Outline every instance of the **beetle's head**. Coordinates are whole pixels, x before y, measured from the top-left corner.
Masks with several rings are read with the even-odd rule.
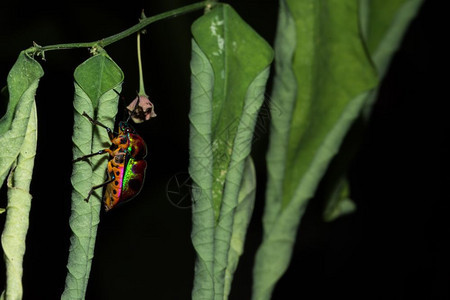
[[[135,131],[133,127],[126,122],[125,121],[121,121],[119,124],[119,134],[122,134],[135,133]]]

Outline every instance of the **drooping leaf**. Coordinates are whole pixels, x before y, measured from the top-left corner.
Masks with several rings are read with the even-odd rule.
[[[268,156],[269,183],[267,190],[267,200],[264,218],[264,240],[257,254],[255,269],[254,299],[269,299],[274,286],[288,266],[298,225],[308,201],[314,194],[316,188],[330,160],[339,148],[343,137],[355,118],[363,111],[367,117],[374,98],[374,75],[369,64],[369,59],[374,63],[380,77],[384,74],[391,56],[411,19],[416,13],[421,1],[393,1],[387,5],[384,1],[360,1],[360,11],[357,10],[357,3],[353,1],[330,2],[324,1],[287,1],[281,1],[277,34],[276,51],[277,75],[272,99],[276,107],[294,111],[292,115],[282,117],[283,111],[273,118],[270,146]],[[368,59],[363,51],[366,40],[371,55]],[[326,90],[336,92],[335,97],[327,94]],[[312,147],[316,138],[318,147]],[[358,23],[363,32],[357,31]],[[319,91],[319,85],[324,89]]]
[[[230,249],[228,255],[228,260],[225,277],[224,299],[228,299],[230,293],[233,276],[239,262],[239,258],[242,254],[244,249],[244,243],[247,231],[247,228],[251,218],[253,210],[256,190],[256,175],[254,166],[251,157],[248,157],[245,163],[244,172],[238,198],[238,204],[236,208],[232,230],[232,234],[230,242]]]
[[[25,252],[25,244],[29,221],[29,214],[31,207],[31,201],[32,197],[29,192],[33,171],[37,140],[37,120],[35,103],[33,102],[26,132],[19,155],[10,173],[8,180],[8,201],[5,225],[1,238],[2,247],[3,249],[7,275],[6,288],[4,295],[7,299],[22,299],[23,290],[22,285],[23,266],[22,265]]]
[[[34,102],[34,98],[39,80],[44,73],[39,63],[32,58],[28,56],[25,52],[21,52],[16,62],[8,75],[8,86],[9,100],[6,113],[0,120],[0,141],[3,146],[0,156],[0,183],[3,184],[11,166],[19,154],[27,128],[31,110]]]
[[[104,128],[94,127],[86,117],[82,116],[83,112],[110,128],[114,128],[114,119],[117,112],[118,95],[114,90],[120,92],[123,79],[123,74],[121,70],[104,51],[99,54],[90,58],[77,67],[74,74],[75,84],[74,112],[73,155],[74,159],[106,148],[110,145],[109,138]],[[72,199],[72,211],[69,223],[73,233],[71,239],[69,258],[67,266],[68,270],[65,289],[61,299],[84,299],[88,282],[94,251],[96,235],[102,200],[102,189],[96,190],[91,196],[88,204],[84,201],[92,187],[105,181],[107,156],[95,156],[87,160],[74,163],[71,181],[73,186]]]
[[[229,288],[234,270],[233,264],[237,264],[239,255],[230,254],[230,245],[234,230],[233,226],[241,185],[251,179],[242,179],[252,173],[244,172],[245,162],[249,156],[256,117],[263,100],[263,94],[272,58],[272,51],[269,45],[244,22],[229,5],[219,5],[210,12],[197,20],[192,26],[193,40],[191,65],[192,77],[191,111],[189,116],[191,121],[190,144],[190,163],[189,170],[194,183],[193,192],[193,220],[192,239],[197,255],[193,293],[193,299],[225,299],[228,293],[225,289],[225,285]],[[235,239],[245,237],[242,233],[246,231],[246,225],[236,229]],[[247,205],[247,213],[251,214],[252,205]],[[240,213],[242,220],[245,214]]]
[[[368,48],[371,58],[378,73],[381,82],[388,68],[393,55],[400,45],[403,36],[412,20],[417,13],[424,0],[402,0],[384,1],[376,0],[372,1],[366,0],[361,0],[361,20],[363,36]],[[369,117],[374,103],[378,93],[378,89],[376,89],[367,97],[363,113],[363,117],[367,120]]]
[[[191,109],[189,115],[191,120],[190,131],[190,156],[189,173],[193,180],[192,196],[193,206],[193,227],[191,236],[193,244],[196,249],[197,255],[197,259],[195,269],[193,299],[195,299],[195,294],[201,294],[212,299],[214,298],[213,280],[214,253],[213,249],[215,218],[214,210],[212,200],[212,153],[210,145],[211,143],[211,104],[214,81],[214,77],[212,67],[204,54],[193,40],[192,45],[191,72],[192,72],[191,87]],[[198,285],[204,285],[204,287],[199,288],[194,287]]]
[[[349,184],[346,178],[341,178],[341,180],[337,186],[333,191],[332,195],[327,199],[326,207],[324,213],[324,220],[328,222],[332,221],[339,217],[353,212],[356,208],[355,203],[350,199],[350,195]]]
[[[393,55],[401,43],[403,35],[412,19],[416,14],[423,0],[404,0],[384,1],[360,0],[360,14],[362,34],[366,43],[373,62],[378,74],[379,82],[383,79]],[[335,195],[338,195],[343,184],[350,188],[349,182],[342,183],[342,180],[346,181],[348,165],[350,164],[351,153],[356,153],[368,122],[370,117],[373,105],[377,97],[379,88],[375,88],[369,93],[365,100],[361,121],[352,126],[362,127],[349,133],[346,139],[352,141],[350,146],[345,148],[345,154],[342,150],[334,160],[339,162],[341,166],[341,175],[335,178],[336,182],[334,183],[335,191],[331,191],[328,203],[332,206],[338,205],[335,211],[331,207],[327,207],[324,213],[325,220],[329,220],[331,209],[334,212],[332,220],[357,209],[355,205],[349,198],[344,197],[336,203]]]
[[[308,0],[294,1],[281,1],[275,49],[276,73],[272,101],[278,111],[272,114],[271,133],[267,157],[268,167],[268,181],[264,219],[264,233],[263,242],[257,252],[254,270],[253,299],[270,299],[275,284],[285,271],[290,261],[299,223],[309,200],[313,195],[330,161],[337,152],[348,129],[360,112],[367,94],[377,83],[376,74],[367,55],[364,44],[360,37],[359,27],[358,4],[354,1],[312,1]]]
[[[74,77],[76,82],[84,91],[92,102],[93,107],[98,107],[98,100],[102,95],[111,90],[111,84],[123,81],[123,74],[113,60],[112,60],[107,56],[100,54],[85,62],[76,69],[74,73]],[[101,75],[97,80],[93,80],[93,74]]]
[[[28,229],[28,218],[31,205],[31,197],[29,190],[34,164],[37,135],[36,131],[37,125],[35,102],[35,95],[39,80],[44,73],[39,63],[22,51],[8,75],[8,81],[9,100],[6,113],[0,120],[0,142],[3,146],[0,156],[0,183],[3,184],[5,178],[9,172],[7,188],[8,202],[6,209],[6,218],[1,240],[4,255],[6,270],[6,288],[1,297],[8,299],[22,299],[22,292],[23,256],[25,252],[25,240]]]

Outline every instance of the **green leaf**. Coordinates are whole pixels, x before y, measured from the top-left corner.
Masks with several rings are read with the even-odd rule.
[[[26,132],[30,115],[34,101],[34,97],[37,89],[39,80],[44,74],[40,64],[23,52],[21,52],[16,62],[10,71],[7,80],[8,84],[9,100],[7,110],[5,114],[0,120],[0,142],[3,146],[0,156],[0,183],[2,185],[13,163],[19,154]]]
[[[336,154],[347,131],[360,112],[367,94],[377,83],[377,78],[364,44],[360,38],[358,8],[357,2],[352,0],[338,1],[316,1],[280,1],[279,21],[275,49],[276,73],[272,97],[273,111],[269,148],[267,156],[268,168],[268,184],[266,194],[266,204],[263,222],[264,228],[263,242],[257,252],[254,270],[254,280],[253,299],[269,299],[275,284],[288,267],[299,223],[309,200],[313,195],[332,158]]]
[[[407,29],[409,24],[417,12],[423,2],[422,0],[396,0],[390,1],[370,0],[362,0],[360,3],[360,16],[363,35],[375,67],[378,72],[379,82],[383,79],[393,55],[401,43],[403,35]],[[347,197],[343,197],[337,202],[335,196],[341,192],[342,182],[335,182],[336,189],[328,200],[328,207],[324,214],[325,220],[330,220],[354,211],[356,208],[355,204]],[[355,125],[365,127],[367,124],[374,104],[378,94],[378,87],[369,93],[365,100],[362,117],[363,122]],[[349,153],[355,153],[360,144],[354,141],[361,141],[364,130],[358,130],[349,138],[353,141],[349,148],[335,159],[342,161],[348,166],[349,164]],[[336,178],[339,180],[346,176],[346,168],[342,167],[341,176]],[[346,187],[350,190],[350,186]]]
[[[226,271],[225,278],[224,299],[228,299],[229,294],[234,273],[236,271],[239,259],[243,252],[244,248],[244,243],[248,225],[250,221],[254,206],[256,191],[256,175],[253,161],[250,156],[245,161],[244,173],[240,187],[238,199],[238,204],[236,208],[232,230],[232,234],[230,242],[230,246]]]
[[[212,140],[215,144],[213,151],[220,157],[214,161],[213,175],[217,179],[213,184],[213,193],[221,193],[223,188],[227,166],[230,161],[233,139],[236,134],[238,122],[244,106],[243,100],[252,81],[267,65],[272,56],[271,48],[245,23],[239,17],[230,6],[224,5],[203,17],[199,19],[193,24],[192,29],[195,40],[205,52],[210,63],[213,67],[215,81],[213,92],[211,129]],[[221,204],[219,196],[214,198],[215,215],[217,220]],[[264,44],[256,53],[251,46],[259,46],[256,44]]]
[[[403,36],[412,20],[417,13],[424,0],[393,0],[388,2],[380,0],[361,0],[361,19],[363,36],[367,44],[373,62],[377,70],[380,81],[383,79],[388,68],[393,55],[400,45]],[[366,120],[368,120],[374,103],[377,97],[378,89],[376,89],[367,97],[363,113]]]
[[[123,74],[120,69],[113,60],[112,60],[107,56],[103,54],[92,57],[80,65],[74,72],[74,77],[76,82],[84,91],[92,102],[93,107],[98,107],[98,100],[102,95],[111,90],[111,84],[117,83],[123,81]],[[101,76],[93,80],[93,74]]]
[[[123,79],[123,74],[120,69],[104,51],[96,56],[90,58],[77,67],[74,74],[75,80],[74,116],[73,151],[74,159],[100,150],[109,147],[110,143],[109,138],[105,129],[93,126],[86,117],[82,116],[83,112],[87,114],[110,128],[114,128],[114,119],[117,112],[118,96],[114,90],[120,92]],[[92,187],[105,182],[107,156],[95,156],[85,161],[80,161],[74,164],[71,181],[73,186],[72,199],[72,211],[69,223],[73,233],[71,241],[65,289],[61,299],[84,299],[85,295],[94,252],[95,241],[102,200],[101,189],[93,193],[88,204],[84,201]]]
[[[6,289],[0,297],[10,299],[22,299],[22,292],[23,256],[25,252],[25,241],[29,223],[28,218],[31,205],[31,197],[29,190],[34,164],[36,150],[37,132],[36,134],[37,123],[35,103],[35,95],[39,80],[45,74],[38,62],[22,52],[8,75],[8,82],[9,100],[6,113],[0,120],[0,142],[3,146],[0,156],[0,181],[2,185],[8,172],[9,174],[7,189],[8,204],[6,210],[6,218],[1,240],[4,255],[6,270]]]
[[[378,72],[379,82],[383,79],[393,55],[401,43],[402,37],[412,19],[416,14],[423,0],[396,0],[392,1],[366,0],[360,2],[360,15],[362,32],[373,62]],[[331,195],[327,202],[328,206],[324,214],[325,220],[335,219],[340,216],[353,212],[356,208],[355,204],[347,197],[341,197],[337,203],[335,196],[339,194],[343,183],[341,181],[345,178],[350,160],[359,147],[359,142],[363,139],[362,135],[365,131],[373,105],[377,97],[378,91],[378,87],[369,93],[365,100],[361,122],[354,125],[362,128],[351,132],[346,139],[351,140],[351,144],[341,151],[335,160],[340,161],[341,169],[341,175],[335,178],[336,182],[334,183],[336,190]],[[349,182],[344,183],[349,186],[345,189],[350,189]]]
[[[356,210],[356,206],[354,202],[350,198],[350,188],[349,183],[346,178],[341,177],[340,181],[333,191],[333,193],[328,197],[325,210],[323,215],[325,221],[329,222],[334,220],[341,216],[349,214]]]
[[[189,116],[191,121],[190,140],[190,163],[189,170],[194,183],[193,192],[193,220],[192,239],[197,255],[193,293],[193,299],[225,299],[228,293],[225,289],[225,284],[229,288],[234,270],[233,264],[237,264],[238,255],[230,254],[230,247],[241,185],[249,179],[243,180],[244,173],[245,162],[249,156],[254,128],[258,111],[262,103],[264,90],[269,71],[269,66],[273,55],[270,46],[247,25],[229,5],[220,5],[196,21],[192,27],[193,39],[191,64],[192,78],[191,111]],[[236,230],[237,237],[247,230],[243,227]],[[247,213],[251,214],[252,205],[247,205]]]
[[[1,238],[6,268],[7,275],[5,295],[6,299],[22,299],[22,281],[23,269],[22,265],[25,252],[25,243],[29,222],[29,215],[32,197],[29,191],[33,171],[37,140],[37,120],[35,103],[33,102],[32,109],[30,113],[27,129],[19,155],[13,168],[10,173],[8,181],[8,201],[5,225]]]

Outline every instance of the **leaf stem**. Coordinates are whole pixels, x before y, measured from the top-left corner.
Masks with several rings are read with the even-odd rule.
[[[217,5],[214,1],[208,0],[191,4],[147,18],[141,19],[139,23],[117,34],[92,42],[70,43],[58,44],[45,46],[41,46],[36,44],[25,51],[31,55],[37,54],[43,56],[45,51],[70,49],[79,48],[103,48],[109,45],[140,31],[149,25],[157,21],[182,15],[191,12],[199,10],[203,8],[210,7]]]
[[[141,51],[140,34],[140,30],[137,34],[137,55],[138,59],[139,79],[139,90],[138,95],[141,96],[148,97],[145,91],[143,76],[142,62],[141,55]]]

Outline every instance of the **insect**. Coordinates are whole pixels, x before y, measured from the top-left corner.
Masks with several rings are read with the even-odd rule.
[[[117,205],[128,201],[135,197],[140,191],[143,185],[147,163],[144,158],[147,156],[147,147],[142,137],[138,135],[131,125],[128,122],[130,117],[125,121],[120,121],[117,135],[108,127],[93,119],[83,111],[83,116],[87,118],[92,124],[105,128],[112,144],[109,148],[74,159],[74,163],[88,158],[97,155],[108,153],[110,157],[107,168],[107,180],[103,183],[92,187],[85,201],[88,202],[91,195],[98,188],[106,187],[103,199],[105,210],[109,211]]]

